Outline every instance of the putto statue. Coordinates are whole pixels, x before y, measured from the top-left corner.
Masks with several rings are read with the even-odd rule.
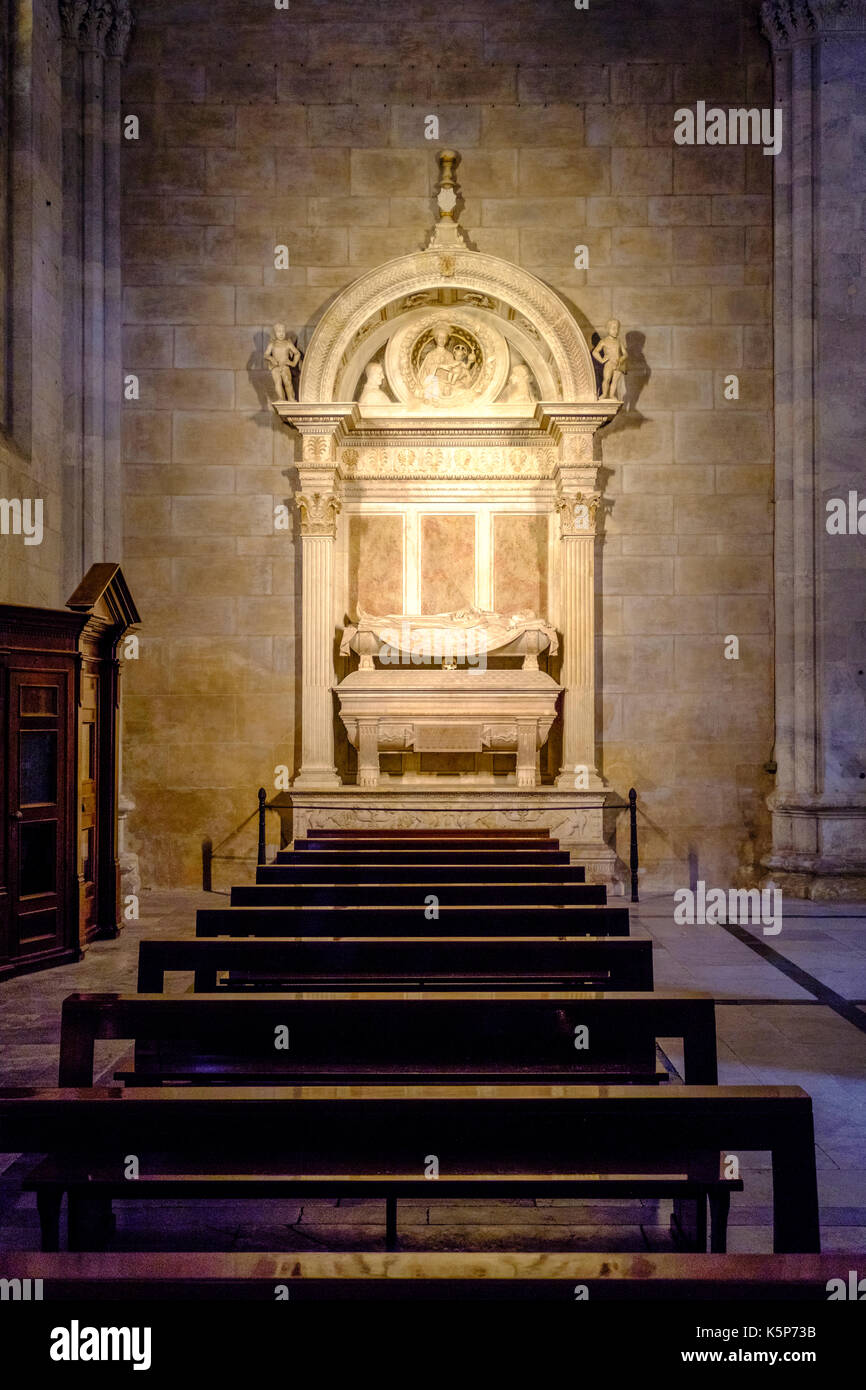
[[[606,325],[606,336],[601,340],[593,351],[593,358],[603,365],[603,373],[601,399],[617,399],[617,389],[627,367],[627,355],[620,338],[620,321],[612,318]]]
[[[264,362],[270,370],[276,391],[276,400],[295,401],[292,371],[301,361],[301,353],[288,336],[285,324],[276,322],[273,326],[272,334],[264,353]]]

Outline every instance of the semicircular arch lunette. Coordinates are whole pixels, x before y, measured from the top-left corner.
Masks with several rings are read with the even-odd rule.
[[[306,353],[299,385],[300,403],[332,403],[345,353],[361,328],[396,299],[430,290],[459,289],[495,297],[522,315],[548,347],[561,385],[562,401],[593,401],[597,398],[596,379],[589,348],[576,320],[558,294],[537,278],[509,261],[460,247],[448,254],[436,249],[420,251],[392,260],[360,276],[335,299],[316,327]]]

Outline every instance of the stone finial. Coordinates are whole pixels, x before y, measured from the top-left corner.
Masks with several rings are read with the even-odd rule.
[[[336,520],[341,508],[341,503],[335,495],[315,492],[309,495],[299,494],[295,498],[300,514],[300,527],[302,535],[322,535],[336,537]]]
[[[453,214],[459,200],[459,186],[454,176],[454,169],[460,158],[456,151],[442,150],[437,157],[440,167],[439,189],[437,199],[440,212],[440,220],[453,220]]]
[[[784,50],[799,42],[814,41],[826,33],[841,32],[866,32],[866,0],[763,0],[761,11],[763,29],[775,50]]]
[[[462,201],[460,187],[455,177],[455,170],[460,161],[459,152],[445,149],[439,152],[437,158],[441,169],[437,189],[437,204],[439,211],[439,220],[431,232],[426,249],[454,249],[461,246],[468,248],[468,241],[459,223],[459,212]]]

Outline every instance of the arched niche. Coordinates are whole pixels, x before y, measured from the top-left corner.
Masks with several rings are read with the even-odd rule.
[[[429,250],[397,258],[361,276],[339,295],[320,320],[308,347],[300,379],[299,400],[303,405],[352,401],[364,366],[398,328],[401,319],[418,307],[418,300],[445,305],[471,302],[478,313],[489,317],[531,368],[543,400],[593,403],[597,399],[596,378],[589,347],[574,317],[556,293],[537,278],[510,262],[460,247],[453,251]]]

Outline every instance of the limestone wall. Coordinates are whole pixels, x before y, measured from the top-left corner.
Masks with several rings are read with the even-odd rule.
[[[203,834],[224,842],[253,810],[256,788],[296,756],[298,579],[291,537],[273,530],[273,505],[290,497],[291,441],[266,406],[270,383],[260,361],[270,323],[283,319],[303,347],[330,298],[361,271],[420,246],[432,221],[436,149],[449,144],[462,153],[463,223],[480,249],[520,262],[565,296],[589,336],[618,316],[630,352],[629,411],[605,433],[606,533],[599,559],[601,769],[615,791],[639,788],[646,885],[688,883],[689,859],[707,881],[733,881],[766,844],[766,762],[772,757],[770,200],[772,163],[759,149],[675,147],[673,112],[683,104],[771,105],[769,49],[758,34],[758,5],[725,0],[656,4],[595,0],[582,12],[565,0],[407,0],[398,7],[311,0],[286,10],[215,0],[164,0],[139,12],[123,89],[124,112],[139,115],[140,139],[123,145],[124,371],[140,378],[140,398],[124,407],[125,569],[144,620],[141,658],[126,666],[126,778],[138,808],[129,825],[147,883],[195,883]],[[253,845],[250,826],[222,850],[242,855]],[[278,244],[289,246],[290,268],[273,268]],[[725,637],[739,638],[739,660],[724,659]],[[425,140],[426,116],[439,117],[439,140]],[[728,375],[739,377],[739,400],[723,396]],[[577,245],[588,247],[589,269],[574,268]]]

